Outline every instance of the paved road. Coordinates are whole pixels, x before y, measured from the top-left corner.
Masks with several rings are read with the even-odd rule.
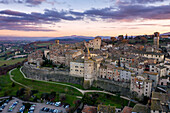
[[[12,81],[15,83],[20,85],[26,88],[27,88],[31,89],[29,87],[16,81],[13,79],[13,76],[15,75],[11,75],[11,72],[17,68],[15,68],[9,71],[10,79]]]
[[[96,92],[108,94],[113,96],[117,96],[114,94],[106,91],[94,90],[83,90],[71,85],[66,84],[62,83],[53,82],[51,81],[39,80],[27,78],[26,75],[22,72],[22,68],[21,66],[20,71],[26,80],[27,79],[38,81],[49,83],[60,85],[67,86],[75,89],[82,93],[84,96],[85,93],[92,92]],[[11,75],[11,72],[17,68],[10,70],[9,75],[10,73],[10,79],[14,82],[24,87],[28,88],[30,87],[26,86],[25,85],[18,82],[14,80],[13,81],[13,77],[12,79],[13,75]],[[127,100],[131,100],[131,99],[127,97],[122,96],[120,97]]]
[[[52,109],[56,109],[61,110],[64,112],[62,113],[66,113],[66,112],[65,108],[61,107],[51,106],[53,105],[47,105],[44,103],[39,103],[31,102],[23,101],[17,98],[13,97],[13,98],[7,105],[6,107],[5,105],[4,111],[3,109],[2,113],[17,113],[22,105],[24,105],[21,103],[26,103],[35,104],[36,105],[34,113],[44,113],[40,110],[44,107],[46,107]],[[19,102],[16,106],[12,112],[8,112],[9,106],[11,106],[13,103],[14,102],[16,101],[20,101]],[[0,99],[4,99],[7,97],[3,97]]]

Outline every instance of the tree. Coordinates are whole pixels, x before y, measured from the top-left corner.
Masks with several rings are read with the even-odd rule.
[[[115,42],[116,40],[116,38],[114,37],[109,38],[113,41],[111,42]]]
[[[60,94],[59,96],[59,100],[62,101],[66,100],[66,98],[65,94]]]
[[[13,81],[12,86],[13,87],[15,87],[15,83]]]
[[[120,42],[125,43],[129,42],[127,41],[129,40],[124,39]]]
[[[147,43],[147,39],[144,37],[139,38],[141,39],[142,43]]]
[[[24,96],[24,100],[29,100],[29,99],[31,96],[31,90],[28,88],[27,88],[24,93],[25,93]]]
[[[84,80],[84,84],[83,85],[84,89],[86,89],[90,88],[90,81],[88,80]]]
[[[128,37],[126,33],[125,39],[128,39]]]
[[[124,39],[123,35],[119,35],[118,38],[119,41],[122,41]]]

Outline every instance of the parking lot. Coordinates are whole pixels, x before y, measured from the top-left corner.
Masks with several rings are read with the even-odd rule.
[[[13,98],[10,102],[9,100],[9,102],[5,107],[1,113],[15,113],[19,112],[19,109],[22,108],[20,107],[24,105],[21,103],[26,103],[35,104],[36,105],[35,108],[34,113],[48,113],[44,111],[42,111],[40,110],[44,107],[46,107],[47,108],[60,110],[63,112],[61,113],[66,113],[66,109],[62,107],[57,107],[53,105],[48,105],[44,103],[39,103],[29,102],[23,101],[14,97]],[[18,101],[18,103],[15,107],[12,112],[8,112],[9,107],[15,102]]]

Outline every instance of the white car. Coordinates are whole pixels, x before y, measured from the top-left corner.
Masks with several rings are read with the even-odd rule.
[[[58,113],[58,110],[56,109],[52,112],[54,113]]]
[[[65,107],[66,109],[69,108],[69,105],[66,105]]]
[[[61,105],[61,102],[56,102],[55,105],[57,107]]]

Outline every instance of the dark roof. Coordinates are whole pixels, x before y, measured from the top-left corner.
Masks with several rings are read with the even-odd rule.
[[[109,106],[105,105],[98,105],[97,111],[99,112],[108,113],[115,113],[115,107],[113,106],[107,105]]]
[[[133,107],[132,112],[146,113],[149,113],[148,107],[144,105],[138,104],[137,104]]]

